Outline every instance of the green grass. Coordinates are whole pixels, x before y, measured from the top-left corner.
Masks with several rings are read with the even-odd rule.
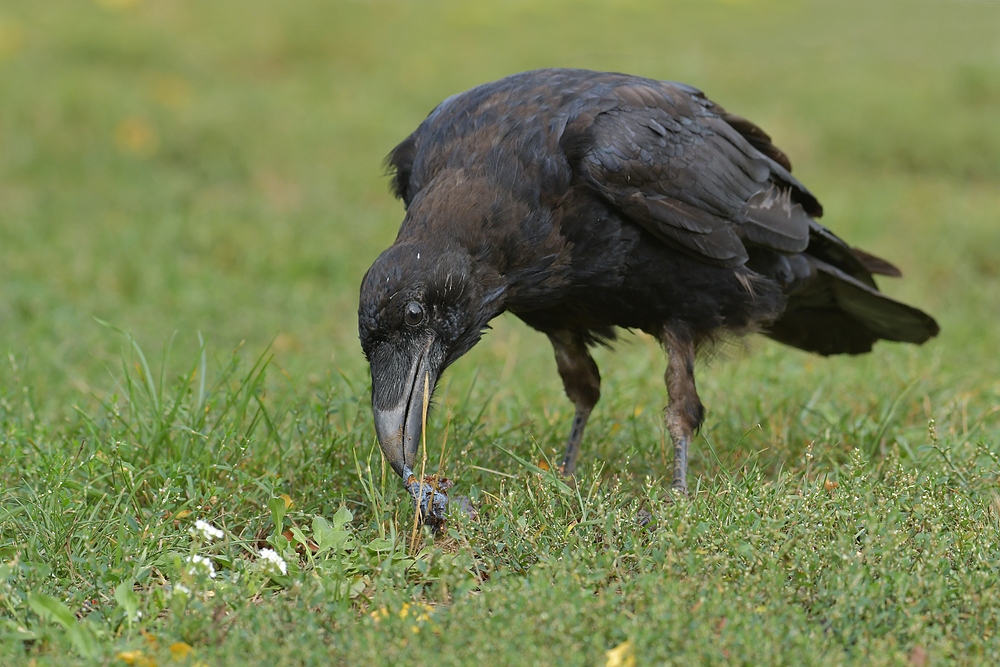
[[[1000,660],[1000,319],[1000,122],[1000,4],[951,2],[376,2],[6,1],[0,13],[0,664],[617,664],[997,664]],[[472,85],[536,66],[581,66],[687,81],[768,130],[827,209],[826,223],[852,242],[899,263],[907,277],[883,287],[939,317],[943,334],[921,348],[883,344],[866,357],[819,359],[759,339],[698,367],[699,387],[710,416],[691,456],[692,498],[674,503],[661,418],[663,357],[652,341],[636,336],[597,354],[605,390],[588,429],[580,481],[573,489],[537,466],[559,457],[571,414],[544,338],[507,317],[444,377],[428,431],[428,467],[453,479],[479,515],[453,514],[445,535],[411,537],[413,511],[375,444],[355,317],[359,277],[394,235],[403,211],[387,192],[381,159],[439,100]],[[273,548],[289,563],[285,574],[264,567],[260,549]],[[199,518],[225,534],[213,543],[189,532]],[[195,554],[213,560],[214,579],[187,562]]]

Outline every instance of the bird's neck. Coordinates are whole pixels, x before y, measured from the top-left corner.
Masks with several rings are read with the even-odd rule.
[[[440,171],[431,181],[422,187],[410,204],[397,241],[418,242],[432,247],[457,246],[469,255],[477,266],[490,269],[499,276],[506,276],[525,269],[553,241],[554,233],[549,210],[490,175],[471,173],[464,169],[446,169]]]

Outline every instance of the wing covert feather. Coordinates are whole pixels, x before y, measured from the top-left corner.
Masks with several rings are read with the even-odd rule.
[[[616,88],[617,105],[595,115],[586,130],[588,140],[578,166],[593,188],[654,236],[718,264],[737,265],[747,261],[746,245],[756,245],[783,252],[802,252],[808,245],[811,219],[806,209],[822,212],[812,195],[790,175],[787,157],[772,145],[767,134],[745,119],[725,113],[692,88],[645,82]]]

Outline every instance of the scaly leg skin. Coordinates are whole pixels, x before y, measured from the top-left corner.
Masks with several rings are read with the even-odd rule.
[[[687,496],[687,476],[688,448],[693,436],[700,427],[704,416],[704,410],[697,393],[694,376],[694,366],[696,346],[688,332],[668,328],[664,328],[660,340],[668,355],[668,363],[665,376],[669,402],[664,411],[666,427],[674,444],[673,489],[682,495]]]
[[[573,420],[570,433],[561,467],[562,474],[566,477],[572,477],[574,473],[584,430],[591,410],[578,406]]]
[[[562,473],[566,478],[574,475],[581,442],[586,424],[594,406],[600,398],[600,376],[597,366],[587,349],[583,336],[578,332],[562,330],[548,334],[553,345],[558,371],[563,381],[566,394],[574,404],[576,409],[562,465]]]

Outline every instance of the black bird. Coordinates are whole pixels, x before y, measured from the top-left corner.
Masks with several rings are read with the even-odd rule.
[[[585,426],[600,395],[600,375],[587,347],[615,339],[615,327],[643,330],[658,339],[667,352],[665,421],[674,445],[673,487],[686,494],[687,449],[705,414],[695,387],[694,362],[699,348],[722,337],[757,331],[785,344],[822,355],[867,353],[878,339],[922,344],[940,331],[932,317],[880,293],[871,274],[901,275],[891,263],[851,247],[814,220],[823,214],[818,200],[792,175],[788,158],[757,125],[720,107],[691,86],[628,75],[568,69],[545,69],[516,74],[446,99],[389,155],[393,189],[407,209],[395,243],[378,257],[362,281],[359,312],[360,341],[371,368],[373,413],[379,443],[392,468],[412,486],[423,408],[444,369],[476,344],[492,319],[507,310],[550,338],[565,391],[576,408],[562,465],[564,474],[573,475]]]

